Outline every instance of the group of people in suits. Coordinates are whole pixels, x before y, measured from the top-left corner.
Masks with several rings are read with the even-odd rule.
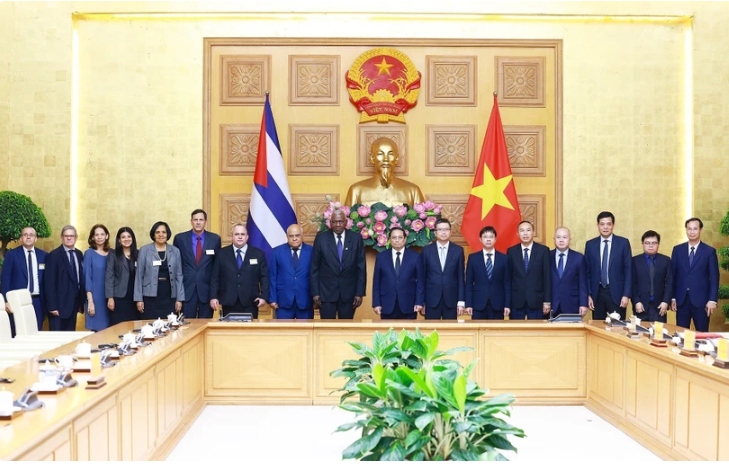
[[[366,294],[366,267],[363,237],[346,229],[347,219],[342,209],[332,212],[328,229],[317,234],[313,246],[303,243],[303,231],[297,223],[287,227],[287,242],[274,248],[269,258],[259,249],[249,244],[246,224],[235,224],[231,231],[232,244],[222,248],[220,236],[206,230],[207,214],[200,208],[191,213],[191,230],[178,234],[170,246],[171,231],[166,222],[156,222],[150,231],[151,243],[137,249],[136,238],[129,226],[118,229],[114,249],[109,248],[109,232],[103,224],[92,226],[85,256],[75,246],[78,237],[75,227],[67,225],[61,231],[62,245],[48,254],[34,247],[37,237],[34,228],[23,229],[20,246],[7,253],[2,272],[2,292],[27,287],[33,298],[39,330],[46,315],[51,330],[75,330],[77,312],[86,312],[87,329],[98,330],[125,320],[163,318],[171,312],[183,313],[186,318],[211,318],[214,311],[248,313],[257,319],[259,309],[268,303],[280,319],[312,319],[317,308],[322,319],[352,319]],[[450,241],[451,223],[445,218],[435,223],[435,241],[418,252],[406,248],[406,231],[396,226],[389,230],[389,248],[376,256],[373,278],[372,309],[384,319],[415,319],[419,313],[427,319],[454,319],[467,314],[473,319],[542,319],[564,313],[585,315],[591,309],[593,319],[601,320],[616,312],[623,320],[630,300],[635,314],[644,320],[665,322],[668,310],[676,312],[678,326],[708,331],[709,316],[717,309],[719,272],[716,249],[701,241],[702,220],[690,217],[685,223],[688,241],[674,247],[671,257],[658,253],[661,235],[650,229],[641,236],[643,252],[631,258],[630,240],[614,234],[615,216],[607,211],[597,215],[598,236],[586,242],[584,255],[570,248],[571,230],[561,227],[554,232],[554,250],[534,242],[534,226],[526,219],[518,225],[519,242],[502,253],[496,249],[497,230],[487,225],[480,232],[482,250],[471,253],[466,264],[463,248]]]

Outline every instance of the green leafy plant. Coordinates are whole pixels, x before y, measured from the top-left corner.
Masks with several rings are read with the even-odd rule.
[[[729,271],[729,246],[726,246],[718,248],[719,263],[721,270]],[[723,236],[729,236],[729,210],[727,212],[720,222],[719,233]],[[719,286],[719,300],[725,300],[729,299],[729,285],[724,284]],[[725,320],[729,322],[729,303],[725,302],[722,306],[722,311],[725,317]]]
[[[10,191],[2,191],[0,194],[0,258],[4,258],[9,243],[16,241],[20,238],[23,228],[29,227],[33,227],[36,231],[38,238],[46,238],[50,236],[51,232],[50,226],[45,216],[40,208],[28,197],[24,195]]]
[[[516,451],[508,436],[525,437],[524,431],[506,422],[514,397],[506,394],[486,399],[486,392],[468,378],[477,361],[464,368],[456,361],[444,358],[467,348],[458,348],[446,351],[437,350],[439,338],[437,331],[423,336],[419,330],[412,332],[403,330],[398,334],[391,329],[384,335],[375,332],[372,349],[360,343],[349,343],[361,359],[344,361],[342,368],[332,372],[333,376],[348,377],[340,403],[341,408],[357,415],[355,421],[340,426],[336,431],[361,430],[361,437],[344,450],[343,459],[413,461],[440,460],[505,460],[502,451]]]

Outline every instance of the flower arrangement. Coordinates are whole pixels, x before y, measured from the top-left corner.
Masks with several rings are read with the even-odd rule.
[[[436,220],[441,218],[442,207],[429,200],[423,203],[417,203],[412,207],[405,205],[398,205],[391,207],[379,202],[371,205],[361,204],[355,204],[351,206],[344,206],[339,202],[335,202],[328,195],[329,206],[323,215],[317,215],[313,220],[319,223],[319,231],[324,231],[330,228],[330,219],[334,210],[338,209],[342,210],[347,218],[347,229],[360,234],[366,246],[371,247],[379,252],[389,248],[388,236],[391,227],[398,226],[404,230],[406,237],[406,247],[415,246],[424,246],[430,243],[433,237]]]

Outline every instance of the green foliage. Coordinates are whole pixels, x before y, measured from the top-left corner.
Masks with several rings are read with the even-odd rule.
[[[331,375],[347,377],[339,407],[357,415],[356,420],[339,427],[336,431],[361,430],[362,436],[343,451],[343,459],[414,461],[441,460],[506,460],[501,452],[508,450],[516,451],[508,436],[525,437],[524,431],[507,423],[514,397],[506,394],[486,399],[486,392],[468,378],[475,365],[476,360],[464,369],[457,361],[444,359],[450,355],[470,348],[457,348],[447,351],[437,350],[439,338],[437,331],[424,336],[419,330],[395,332],[391,328],[385,335],[375,332],[372,348],[360,343],[349,343],[361,359],[344,361],[341,369],[333,371]]]
[[[729,271],[729,246],[725,246],[718,248],[719,264],[722,270]],[[729,211],[726,212],[720,223],[719,232],[722,236],[729,236]],[[719,299],[729,299],[729,285],[721,285],[719,289]],[[729,321],[729,304],[722,304],[722,310],[726,321]]]
[[[22,229],[29,226],[35,228],[38,238],[44,238],[49,237],[51,233],[50,225],[42,211],[29,197],[10,191],[2,191],[0,194],[0,256],[4,257],[8,244],[19,239],[21,235]]]

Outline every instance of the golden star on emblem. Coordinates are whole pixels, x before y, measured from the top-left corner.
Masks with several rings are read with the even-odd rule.
[[[483,181],[481,185],[472,188],[470,194],[474,196],[479,197],[482,201],[482,219],[485,218],[492,208],[497,204],[509,209],[514,210],[514,208],[504,192],[506,188],[512,180],[513,176],[509,175],[498,180],[494,177],[487,164],[484,164],[483,177]]]
[[[385,58],[384,55],[380,64],[375,64],[379,71],[378,72],[378,76],[381,74],[385,73],[390,76],[390,68],[395,65],[387,63]]]

